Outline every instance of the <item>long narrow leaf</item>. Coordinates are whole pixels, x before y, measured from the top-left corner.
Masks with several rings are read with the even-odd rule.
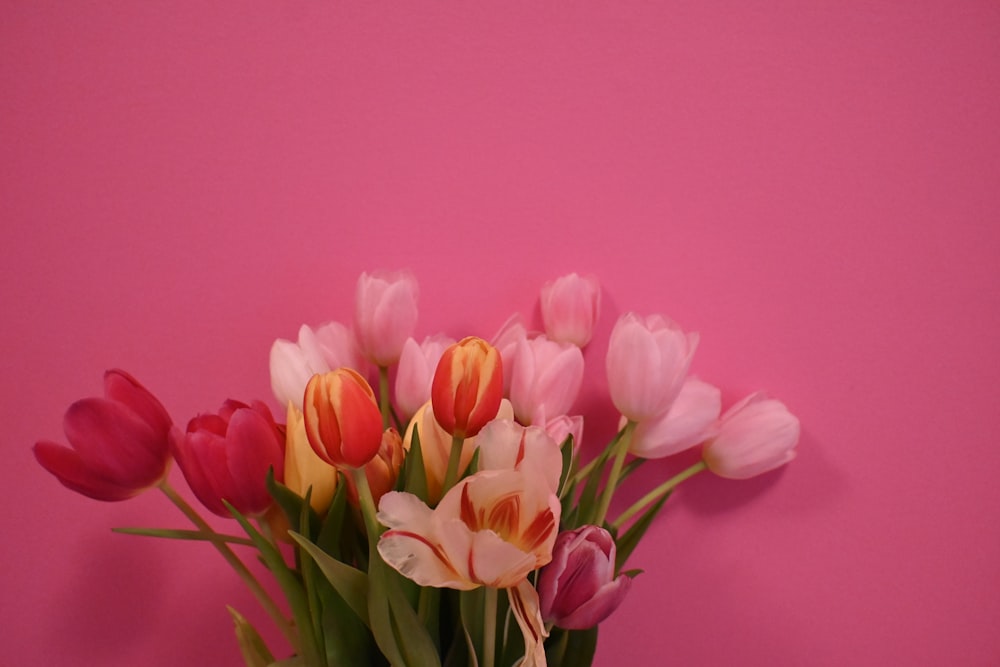
[[[616,572],[620,570],[636,547],[671,494],[669,491],[659,500],[649,508],[617,540]]]
[[[369,578],[367,574],[350,566],[332,557],[300,534],[290,531],[289,535],[310,555],[328,581],[366,626],[370,627],[368,602],[369,594]]]
[[[114,532],[124,534],[170,539],[214,542],[250,546],[254,546],[254,542],[250,539],[237,536],[218,534],[207,534],[202,531],[178,529],[164,529],[133,527],[120,527],[111,529]]]
[[[274,663],[274,658],[258,632],[249,621],[233,608],[227,605],[227,609],[233,619],[237,638],[246,667],[267,667]]]

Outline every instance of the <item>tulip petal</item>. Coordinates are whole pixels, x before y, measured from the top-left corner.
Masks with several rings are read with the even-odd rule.
[[[124,486],[145,487],[157,481],[165,471],[164,438],[160,437],[128,407],[123,404],[103,399],[89,398],[77,401],[70,406],[64,416],[64,431],[70,444],[80,455],[81,459],[99,475]]]
[[[110,400],[127,406],[144,422],[165,439],[172,425],[172,421],[163,405],[131,375],[118,369],[114,369],[105,372],[105,395]]]
[[[565,629],[574,629],[579,630],[591,628],[604,620],[619,607],[631,588],[631,578],[621,574],[617,579],[604,585],[587,601],[582,604],[574,611],[560,619],[559,626]]]
[[[511,608],[524,637],[525,649],[525,655],[518,667],[546,667],[546,658],[544,648],[544,641],[548,634],[545,628],[539,609],[538,593],[526,578],[516,586],[507,588]]]
[[[66,487],[85,496],[102,501],[119,501],[129,499],[144,490],[143,488],[127,487],[116,484],[108,479],[97,474],[81,459],[80,454],[72,449],[52,442],[44,441],[37,443],[33,449],[36,459],[42,467],[52,474]]]
[[[470,579],[494,588],[505,588],[515,585],[535,569],[536,555],[523,552],[512,544],[503,540],[492,530],[474,532],[468,558],[468,570]]]

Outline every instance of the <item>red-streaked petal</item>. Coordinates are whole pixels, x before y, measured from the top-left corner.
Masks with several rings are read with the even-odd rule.
[[[518,667],[544,667],[546,663],[544,647],[544,640],[548,635],[541,617],[537,592],[525,578],[515,587],[507,588],[511,608],[524,637],[525,649],[525,655]]]

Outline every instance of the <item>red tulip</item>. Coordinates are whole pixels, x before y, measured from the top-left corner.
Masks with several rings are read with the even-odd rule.
[[[350,469],[363,467],[378,453],[381,444],[383,431],[381,414],[372,389],[365,379],[354,370],[342,368],[322,375],[314,375],[306,387],[303,412],[307,437],[315,452],[326,462],[337,467]]]
[[[108,501],[125,500],[160,482],[167,472],[170,452],[168,435],[172,425],[171,419],[159,401],[130,375],[120,370],[109,370],[104,375],[105,398],[86,398],[72,404],[64,415],[64,430],[71,448],[47,441],[38,442],[33,449],[36,459],[66,487],[94,499]]]
[[[199,415],[189,422],[185,433],[174,430],[174,453],[187,482],[198,499],[213,513],[229,517],[230,513],[222,501],[226,501],[242,514],[249,516],[260,516],[272,505],[272,499],[266,488],[266,478],[269,468],[273,468],[276,480],[283,481],[285,437],[283,431],[275,423],[268,408],[258,400],[249,405],[233,400],[227,400],[218,414]]]
[[[467,437],[473,436],[495,417],[499,411],[503,388],[503,379],[501,356],[496,349],[480,338],[467,337],[444,352],[435,372],[431,390],[433,412],[439,425],[452,436]]]

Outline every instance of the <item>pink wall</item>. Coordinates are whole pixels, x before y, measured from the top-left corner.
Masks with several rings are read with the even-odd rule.
[[[97,392],[104,368],[124,366],[158,393],[179,422],[227,398],[270,397],[266,353],[274,337],[292,337],[300,323],[350,318],[353,282],[364,268],[411,267],[423,287],[420,333],[491,334],[511,310],[535,314],[537,286],[571,269],[600,275],[607,298],[582,408],[595,415],[588,441],[607,437],[612,414],[602,387],[604,340],[621,311],[664,312],[703,335],[693,370],[723,387],[727,402],[761,386],[785,400],[805,425],[798,459],[784,471],[741,483],[698,476],[677,493],[632,562],[647,572],[603,630],[598,665],[994,665],[1000,662],[1000,446],[999,261],[1000,255],[1000,10],[995,2],[963,2],[824,2],[330,3],[264,2],[209,9],[200,2],[3,3],[0,13],[0,186],[4,432],[2,482],[7,498],[0,565],[3,664],[107,666],[238,665],[225,603],[264,623],[251,598],[206,545],[157,542],[108,532],[120,525],[184,525],[155,493],[121,504],[100,504],[67,492],[35,464],[29,448],[39,438],[59,438],[62,411],[74,399]],[[667,460],[647,467],[647,485],[681,465]]]

